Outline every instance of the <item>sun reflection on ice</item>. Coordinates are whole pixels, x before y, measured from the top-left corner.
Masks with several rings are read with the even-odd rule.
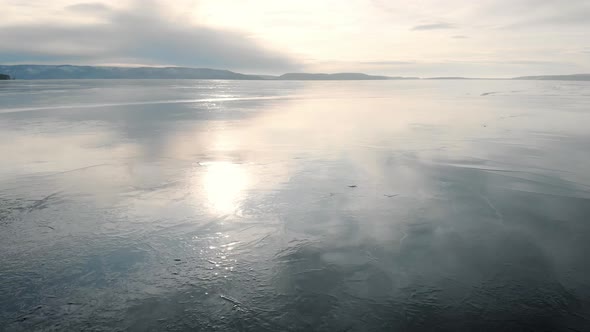
[[[214,213],[224,215],[233,214],[239,208],[240,202],[243,198],[244,192],[249,184],[249,178],[247,172],[242,165],[229,162],[207,162],[200,164],[207,168],[202,178],[204,193],[208,205]]]

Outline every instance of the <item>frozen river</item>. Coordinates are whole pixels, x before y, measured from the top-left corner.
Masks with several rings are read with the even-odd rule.
[[[68,81],[0,81],[0,331],[62,330],[245,331],[586,331],[590,322],[590,82],[528,81],[433,81],[305,82],[150,80],[76,80]]]

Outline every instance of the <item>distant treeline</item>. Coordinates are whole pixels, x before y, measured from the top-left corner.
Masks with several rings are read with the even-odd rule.
[[[8,75],[4,74],[0,74],[0,80],[9,80],[12,78]]]

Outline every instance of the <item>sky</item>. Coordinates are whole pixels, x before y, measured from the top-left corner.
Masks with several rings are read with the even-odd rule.
[[[227,69],[245,73],[278,74],[288,72],[360,72],[398,76],[441,76],[508,77],[528,75],[590,73],[590,0],[414,0],[172,0],[51,0],[0,0],[2,19],[0,23],[0,64],[67,64],[145,66],[179,66]]]

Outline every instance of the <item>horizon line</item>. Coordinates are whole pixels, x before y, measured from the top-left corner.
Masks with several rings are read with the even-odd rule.
[[[139,69],[185,69],[208,70],[229,72],[235,74],[253,77],[260,77],[263,81],[265,77],[281,78],[282,76],[295,74],[300,75],[341,75],[345,74],[362,75],[372,78],[367,80],[386,80],[390,79],[411,80],[419,80],[423,79],[427,80],[436,79],[457,80],[461,79],[478,80],[509,80],[523,78],[560,77],[566,77],[590,75],[590,73],[556,74],[543,74],[503,77],[480,77],[458,76],[394,76],[382,74],[369,74],[361,72],[348,71],[330,72],[308,72],[304,71],[292,72],[287,72],[280,74],[248,74],[224,68],[199,67],[195,67],[171,65],[131,65],[127,66],[122,64],[113,65],[103,64],[98,65],[58,64],[47,64],[22,63],[18,64],[0,64],[0,67],[33,66],[62,67],[79,67],[102,68]],[[356,80],[354,79],[341,79],[344,80]],[[291,79],[294,80],[302,80],[300,79]]]

